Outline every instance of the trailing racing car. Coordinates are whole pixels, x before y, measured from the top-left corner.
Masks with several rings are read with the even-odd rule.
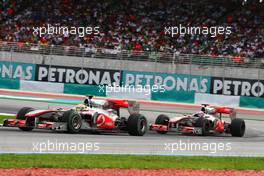
[[[210,106],[207,104],[203,104],[200,111],[192,115],[185,115],[177,117],[170,118],[166,115],[162,114],[157,117],[154,124],[150,124],[150,130],[154,130],[161,134],[165,134],[170,131],[172,132],[176,132],[184,134],[191,134],[205,136],[205,135],[226,133],[236,137],[240,137],[244,136],[245,130],[246,128],[244,119],[236,118],[236,113],[235,109],[227,107],[222,107]],[[222,119],[222,114],[228,114],[231,120],[231,123],[227,122]]]
[[[91,95],[90,97],[85,99],[84,104],[80,104],[75,106],[70,109],[66,110],[61,108],[52,110],[36,110],[30,107],[25,107],[19,110],[17,114],[16,118],[10,119],[6,119],[3,124],[3,126],[10,127],[17,127],[24,131],[30,131],[34,129],[45,129],[57,131],[67,131],[71,133],[77,133],[81,130],[90,130],[93,132],[114,131],[123,132],[127,132],[131,135],[136,136],[143,136],[148,128],[146,119],[143,115],[139,114],[139,105],[136,101],[118,100],[93,100]],[[127,108],[129,113],[130,114],[128,118],[120,116],[120,108]]]

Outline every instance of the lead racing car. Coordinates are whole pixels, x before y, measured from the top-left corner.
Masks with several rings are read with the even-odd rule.
[[[176,132],[184,134],[190,134],[199,135],[203,136],[213,134],[221,134],[225,133],[237,137],[243,137],[246,129],[245,122],[244,120],[236,117],[236,111],[234,108],[224,107],[210,106],[207,104],[203,104],[200,111],[192,115],[185,115],[177,117],[170,118],[166,115],[162,114],[157,117],[154,124],[150,124],[150,130],[154,130],[161,134],[165,134],[168,132]],[[224,121],[222,118],[223,113],[229,115],[231,122]]]
[[[139,105],[136,101],[118,100],[93,100],[91,95],[85,99],[84,103],[75,106],[67,110],[62,108],[50,110],[36,110],[30,107],[25,107],[19,110],[17,114],[16,118],[4,120],[3,126],[8,127],[17,127],[24,131],[30,131],[34,129],[45,129],[57,131],[67,131],[71,133],[77,133],[81,130],[89,130],[96,133],[100,132],[109,131],[128,132],[130,135],[137,136],[143,136],[148,128],[147,125],[147,121],[145,117],[139,113]],[[128,109],[129,117],[127,118],[120,115],[120,108],[124,108]]]

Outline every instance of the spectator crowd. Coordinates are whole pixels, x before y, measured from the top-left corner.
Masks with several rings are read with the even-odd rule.
[[[256,58],[264,57],[264,5],[258,1],[252,0],[243,3],[239,0],[146,0],[142,1],[134,0],[103,0],[99,1],[93,0],[40,0],[36,1],[32,0],[2,0],[0,3],[0,41],[14,42],[33,43],[43,45],[52,45],[73,46],[89,48],[104,48],[116,50],[122,49],[127,50],[150,51],[173,52],[181,54],[201,54],[199,55],[234,56]],[[208,35],[201,34],[197,35],[176,35],[172,37],[164,34],[164,28],[170,26],[179,26],[180,24],[187,27],[190,26],[221,26],[225,27],[230,26],[232,32],[230,35],[224,34],[220,34],[215,37]],[[71,35],[63,34],[38,36],[33,34],[33,27],[38,27],[45,26],[48,24],[55,26],[89,26],[93,27],[98,26],[100,30],[99,34],[91,34],[80,37],[76,35]]]

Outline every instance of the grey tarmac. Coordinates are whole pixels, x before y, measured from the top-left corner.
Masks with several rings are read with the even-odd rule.
[[[12,128],[0,127],[0,153],[73,153],[96,154],[127,154],[150,155],[186,155],[190,156],[197,155],[222,156],[264,156],[264,119],[263,115],[250,114],[244,113],[237,113],[238,117],[245,119],[246,123],[246,133],[244,137],[240,138],[227,135],[207,136],[194,136],[171,133],[164,135],[158,134],[152,131],[148,131],[143,137],[131,136],[125,133],[120,133],[110,132],[99,134],[92,134],[88,131],[84,131],[79,134],[70,134],[63,132],[56,132],[44,130],[34,130],[30,132],[21,131],[17,128]],[[68,108],[72,105],[37,102],[14,100],[0,99],[0,113],[15,113],[21,108],[27,106],[38,109],[57,108],[59,107]],[[191,114],[199,109],[171,107],[172,106],[156,106],[143,104],[141,107],[141,113],[147,117],[149,123],[152,123],[159,114],[166,114],[171,117],[181,114]]]

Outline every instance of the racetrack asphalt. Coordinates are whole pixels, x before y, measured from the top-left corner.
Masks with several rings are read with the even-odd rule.
[[[0,127],[0,153],[72,153],[101,154],[128,154],[171,155],[198,155],[221,156],[264,156],[264,115],[244,113],[237,113],[238,117],[245,119],[246,123],[246,132],[245,136],[241,138],[237,137],[232,137],[228,135],[208,136],[193,136],[176,134],[171,132],[165,135],[161,135],[151,131],[141,137],[131,136],[125,133],[113,133],[111,132],[99,134],[92,134],[86,131],[76,134],[68,134],[64,132],[55,132],[43,130],[34,130],[30,132],[21,131],[17,128],[12,128]],[[22,107],[29,106],[38,109],[56,108],[60,107],[67,108],[72,106],[70,105],[40,102],[0,99],[0,113],[16,113]],[[196,112],[199,109],[167,106],[157,106],[145,104],[141,106],[141,113],[147,117],[149,123],[152,123],[159,114],[166,114],[171,117],[181,114],[186,114]]]

